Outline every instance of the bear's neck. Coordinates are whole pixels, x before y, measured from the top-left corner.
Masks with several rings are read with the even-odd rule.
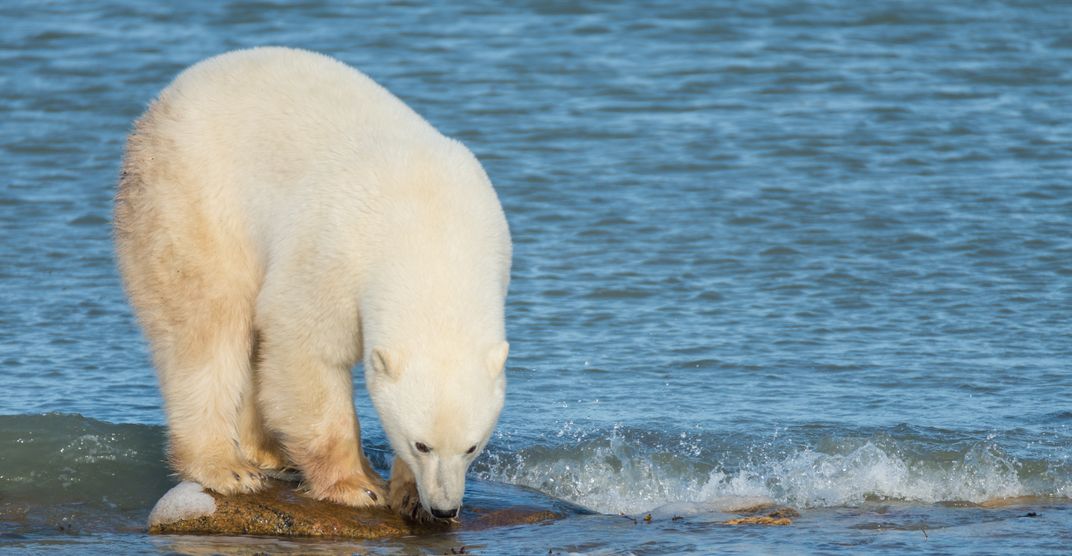
[[[410,272],[387,272],[372,284],[361,304],[362,333],[364,358],[376,347],[396,348],[409,346],[413,349],[436,345],[491,346],[505,339],[503,285],[498,283],[490,273],[480,273],[474,268],[463,269],[438,268],[434,265],[424,264]]]

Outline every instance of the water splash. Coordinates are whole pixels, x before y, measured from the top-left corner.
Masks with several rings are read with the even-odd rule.
[[[476,470],[479,477],[532,487],[600,512],[634,514],[669,505],[692,504],[694,512],[721,511],[745,501],[765,500],[804,508],[850,506],[885,501],[916,503],[962,502],[981,503],[992,499],[1032,495],[1061,497],[1068,495],[1069,473],[1045,464],[1032,463],[1029,470],[990,437],[924,451],[910,439],[878,434],[870,438],[830,439],[802,446],[756,442],[746,446],[706,435],[678,436],[617,428],[609,432],[582,434],[550,447],[540,445],[510,452],[494,453]],[[718,448],[698,447],[703,443],[713,444]]]

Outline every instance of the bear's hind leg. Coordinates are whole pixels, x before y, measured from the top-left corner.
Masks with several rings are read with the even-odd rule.
[[[277,440],[271,432],[267,430],[256,397],[256,385],[251,379],[244,390],[239,419],[239,442],[244,457],[260,469],[266,471],[282,471],[287,465],[286,459],[282,452],[282,448]]]
[[[141,149],[132,149],[117,198],[115,215],[117,254],[128,293],[151,346],[167,417],[169,438],[169,459],[177,475],[223,494],[254,491],[262,484],[261,472],[244,458],[239,447],[239,409],[251,371],[252,312],[256,288],[255,276],[238,241],[218,231],[182,183],[147,184],[136,169],[149,163],[171,160],[167,156],[139,159]],[[145,173],[178,175],[176,168],[149,169]]]
[[[143,308],[141,312],[153,349],[168,426],[169,441],[168,454],[171,466],[181,478],[198,482],[207,488],[223,494],[255,491],[261,486],[263,478],[258,468],[250,464],[242,454],[239,445],[239,410],[247,377],[250,372],[248,328],[231,309],[220,310],[219,303],[210,303],[211,307],[204,306],[180,316],[171,313],[165,320],[161,307]]]
[[[169,353],[158,355],[161,384],[169,426],[169,454],[172,466],[181,477],[198,482],[210,489],[225,495],[259,490],[263,480],[262,472],[242,455],[239,443],[239,411],[250,369],[247,326],[238,323],[194,318],[190,324],[200,323],[204,327],[185,338],[175,338]]]
[[[277,438],[268,428],[259,405],[257,391],[260,389],[256,375],[260,358],[259,351],[259,334],[255,331],[252,338],[251,353],[250,358],[252,367],[244,385],[239,418],[239,443],[244,457],[260,469],[269,472],[282,472],[287,466],[287,461]]]

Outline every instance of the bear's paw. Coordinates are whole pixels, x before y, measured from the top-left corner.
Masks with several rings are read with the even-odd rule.
[[[318,487],[312,484],[302,485],[308,495],[316,499],[329,501],[353,507],[381,507],[386,505],[386,492],[381,480],[363,475],[354,474],[325,487]]]

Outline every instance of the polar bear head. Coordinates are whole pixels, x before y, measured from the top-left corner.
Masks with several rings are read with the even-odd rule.
[[[508,353],[508,344],[504,341],[461,355],[437,356],[435,349],[407,350],[378,347],[372,350],[366,365],[366,383],[386,434],[397,456],[403,460],[413,472],[421,504],[426,511],[439,518],[453,518],[461,507],[467,469],[484,448],[494,428],[503,405],[505,390],[504,364]]]

